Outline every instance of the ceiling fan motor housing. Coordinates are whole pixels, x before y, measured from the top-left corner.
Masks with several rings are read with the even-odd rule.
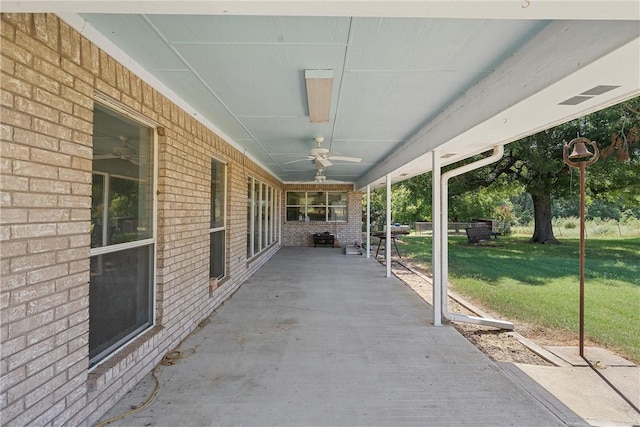
[[[328,153],[330,149],[322,147],[318,147],[310,150],[310,155],[313,156],[321,156]]]

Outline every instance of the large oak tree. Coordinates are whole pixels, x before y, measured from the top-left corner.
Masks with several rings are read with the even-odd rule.
[[[552,204],[554,200],[577,198],[579,173],[563,163],[562,156],[563,143],[579,136],[586,137],[597,143],[601,153],[601,159],[587,169],[587,191],[590,198],[614,202],[623,209],[631,207],[637,212],[640,202],[640,101],[638,97],[514,142],[505,146],[505,154],[499,162],[481,169],[453,178],[449,184],[450,208],[449,217],[455,221],[467,220],[483,208],[481,198],[469,196],[483,187],[502,192],[501,199],[509,183],[524,189],[531,197],[534,213],[534,231],[530,241],[538,243],[557,243],[552,226]],[[393,205],[394,220],[405,222],[431,219],[431,177],[429,173],[405,181],[394,186]],[[380,205],[380,212],[384,212],[383,199],[377,200]],[[465,162],[473,162],[479,158],[475,157]],[[446,168],[459,167],[459,163]]]
[[[575,183],[579,178],[578,172],[568,167],[562,160],[563,144],[579,136],[588,138],[597,143],[601,153],[601,159],[587,170],[587,189],[589,196],[631,204],[640,202],[640,97],[625,102],[524,138],[505,146],[505,156],[493,165],[463,176],[462,181],[468,190],[490,185],[501,176],[520,183],[531,197],[534,209],[534,231],[530,241],[537,243],[556,243],[552,225],[552,203],[554,199],[569,197],[577,191]]]

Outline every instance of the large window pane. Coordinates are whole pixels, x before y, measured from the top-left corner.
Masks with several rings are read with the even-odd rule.
[[[153,149],[150,129],[105,108],[97,105],[94,112],[93,164],[92,225],[92,247],[97,247],[129,242],[151,238],[153,230]]]
[[[347,193],[341,192],[340,193],[334,192],[330,192],[328,195],[328,221],[347,221]]]
[[[211,221],[210,228],[215,228],[224,227],[225,200],[226,196],[225,181],[225,165],[218,161],[212,159],[211,166]]]
[[[254,255],[258,253],[261,249],[260,244],[260,221],[261,217],[260,210],[261,212],[260,199],[260,190],[261,186],[259,182],[254,181],[254,186],[253,199],[254,203],[253,222],[254,227],[253,234],[253,239]]]
[[[268,202],[268,187],[263,182],[262,186],[261,201],[262,210],[261,208],[261,249],[264,249],[268,244],[267,236],[268,230],[268,213],[269,209]]]
[[[103,246],[104,237],[103,234],[105,219],[105,176],[100,174],[93,174],[92,195],[91,231],[91,248]]]
[[[328,195],[328,204],[331,205],[339,205],[346,206],[347,204],[347,193],[341,192],[329,192]]]
[[[253,230],[254,225],[253,224],[253,179],[248,177],[247,188],[247,258],[250,258],[253,254],[253,246],[252,242]]]
[[[144,239],[151,237],[151,231],[148,220],[150,216],[151,212],[147,211],[152,208],[145,203],[141,203],[141,199],[146,199],[146,184],[138,180],[111,176],[110,180],[109,191],[109,222],[107,230],[107,245],[134,241]]]
[[[226,164],[212,158],[211,165],[211,195],[210,224],[210,278],[222,278],[225,274],[226,255],[225,234],[224,230],[225,226],[226,194],[225,181],[226,183]]]
[[[251,258],[267,248],[276,241],[276,228],[279,222],[277,214],[276,200],[277,190],[274,188],[253,178],[248,178],[247,185],[247,258]]]
[[[310,221],[326,221],[326,207],[309,207],[307,210],[307,216],[309,217]]]
[[[89,347],[90,363],[94,364],[133,336],[151,325],[152,295],[152,278],[151,271],[153,246],[150,245],[91,257],[90,272],[90,295],[89,308],[90,316]]]
[[[286,195],[287,204],[286,213],[286,221],[304,221],[306,213],[306,192],[287,192]]]
[[[287,205],[293,205],[300,206],[305,204],[306,197],[306,193],[304,192],[287,192]]]
[[[100,105],[96,104],[94,109],[92,206],[91,215],[91,247],[101,250],[91,256],[91,269],[89,297],[89,346],[90,364],[95,365],[148,327],[152,326],[154,317],[152,312],[154,275],[153,270],[154,243],[136,242],[153,239],[153,133],[151,129]]]
[[[225,274],[225,257],[220,255],[220,254],[224,255],[225,251],[225,230],[210,232],[210,251],[211,255],[210,266],[210,278],[222,278]]]
[[[304,220],[304,216],[303,207],[299,207],[295,206],[294,207],[288,206],[286,212],[287,212],[286,216],[286,220],[289,221],[302,221]]]
[[[347,222],[347,192],[286,192],[286,221],[301,221],[324,222],[328,221],[343,222]]]
[[[328,221],[346,221],[347,217],[346,213],[347,211],[346,207],[329,207],[328,211],[329,215]]]

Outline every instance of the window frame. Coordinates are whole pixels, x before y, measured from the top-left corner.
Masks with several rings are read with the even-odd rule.
[[[227,242],[228,234],[226,229],[227,219],[228,193],[227,189],[228,187],[228,163],[215,157],[211,157],[211,169],[213,169],[213,163],[214,161],[224,168],[223,173],[223,195],[222,199],[224,204],[222,208],[222,226],[209,228],[210,246],[211,249],[211,241],[213,233],[223,232],[224,240],[223,246],[224,248],[224,252],[222,256],[223,260],[222,259],[223,272],[221,276],[213,277],[210,272],[209,279],[219,279],[226,277],[227,267],[226,257],[227,249]],[[210,201],[211,210],[210,213],[210,219],[213,212],[213,208],[212,201]],[[212,255],[210,252],[209,257],[210,266],[212,262]],[[210,194],[211,199],[213,200],[213,194]],[[213,177],[211,177],[212,183],[213,181]],[[211,218],[210,223],[211,225]]]
[[[280,242],[279,232],[281,225],[281,219],[278,213],[279,211],[277,204],[280,196],[280,189],[251,176],[247,176],[247,247],[246,254],[247,260],[252,259],[273,245]]]
[[[316,220],[310,219],[308,222],[315,223],[348,223],[348,191],[333,191],[329,190],[323,191],[308,191],[290,190],[285,192],[285,221],[288,222],[295,223],[306,222],[306,217],[311,209],[324,209],[325,220]],[[345,219],[331,219],[330,216],[331,208],[342,207],[345,211]],[[339,194],[344,195],[345,200],[344,205],[333,205],[329,203],[329,198],[330,194]],[[303,203],[299,204],[289,204],[288,194],[290,193],[304,194],[302,198]],[[289,219],[289,208],[304,212],[305,215],[301,220],[299,216],[297,219]],[[323,193],[324,202],[321,204],[314,203],[315,198],[314,198],[313,194]]]
[[[96,92],[94,99],[93,110],[97,107],[108,110],[148,130],[150,142],[149,148],[152,152],[150,157],[153,163],[150,173],[152,182],[150,190],[151,204],[151,212],[150,216],[151,226],[150,237],[133,241],[100,246],[89,249],[89,259],[99,256],[146,246],[150,246],[150,263],[149,267],[150,283],[150,304],[149,323],[139,328],[129,335],[117,341],[106,349],[94,356],[94,363],[88,355],[89,363],[88,372],[91,372],[125,349],[130,344],[143,334],[157,325],[157,259],[158,201],[157,197],[158,189],[158,124],[150,119],[110,98],[106,95]],[[108,190],[111,176],[122,177],[119,175],[101,171],[95,171],[92,164],[92,175],[102,175],[105,181],[104,188]],[[104,202],[103,213],[104,223],[108,223],[108,204]],[[109,192],[103,190],[103,202],[108,200]],[[106,227],[103,227],[103,240],[105,237]],[[130,176],[125,179],[132,179]]]

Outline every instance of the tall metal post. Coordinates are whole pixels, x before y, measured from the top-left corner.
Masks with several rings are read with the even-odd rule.
[[[584,357],[584,289],[585,249],[585,177],[586,167],[583,161],[579,166],[580,172],[580,236],[579,259],[580,279],[579,290],[579,353],[581,357]]]
[[[580,171],[580,236],[579,259],[579,355],[584,359],[584,295],[585,291],[584,287],[585,251],[585,182],[586,168],[594,163],[599,157],[599,151],[595,142],[583,137],[578,137],[563,145],[563,159],[564,163],[571,167],[577,167]],[[591,145],[594,150],[593,154],[587,149],[586,145]],[[570,149],[573,150],[571,154],[567,154]]]

